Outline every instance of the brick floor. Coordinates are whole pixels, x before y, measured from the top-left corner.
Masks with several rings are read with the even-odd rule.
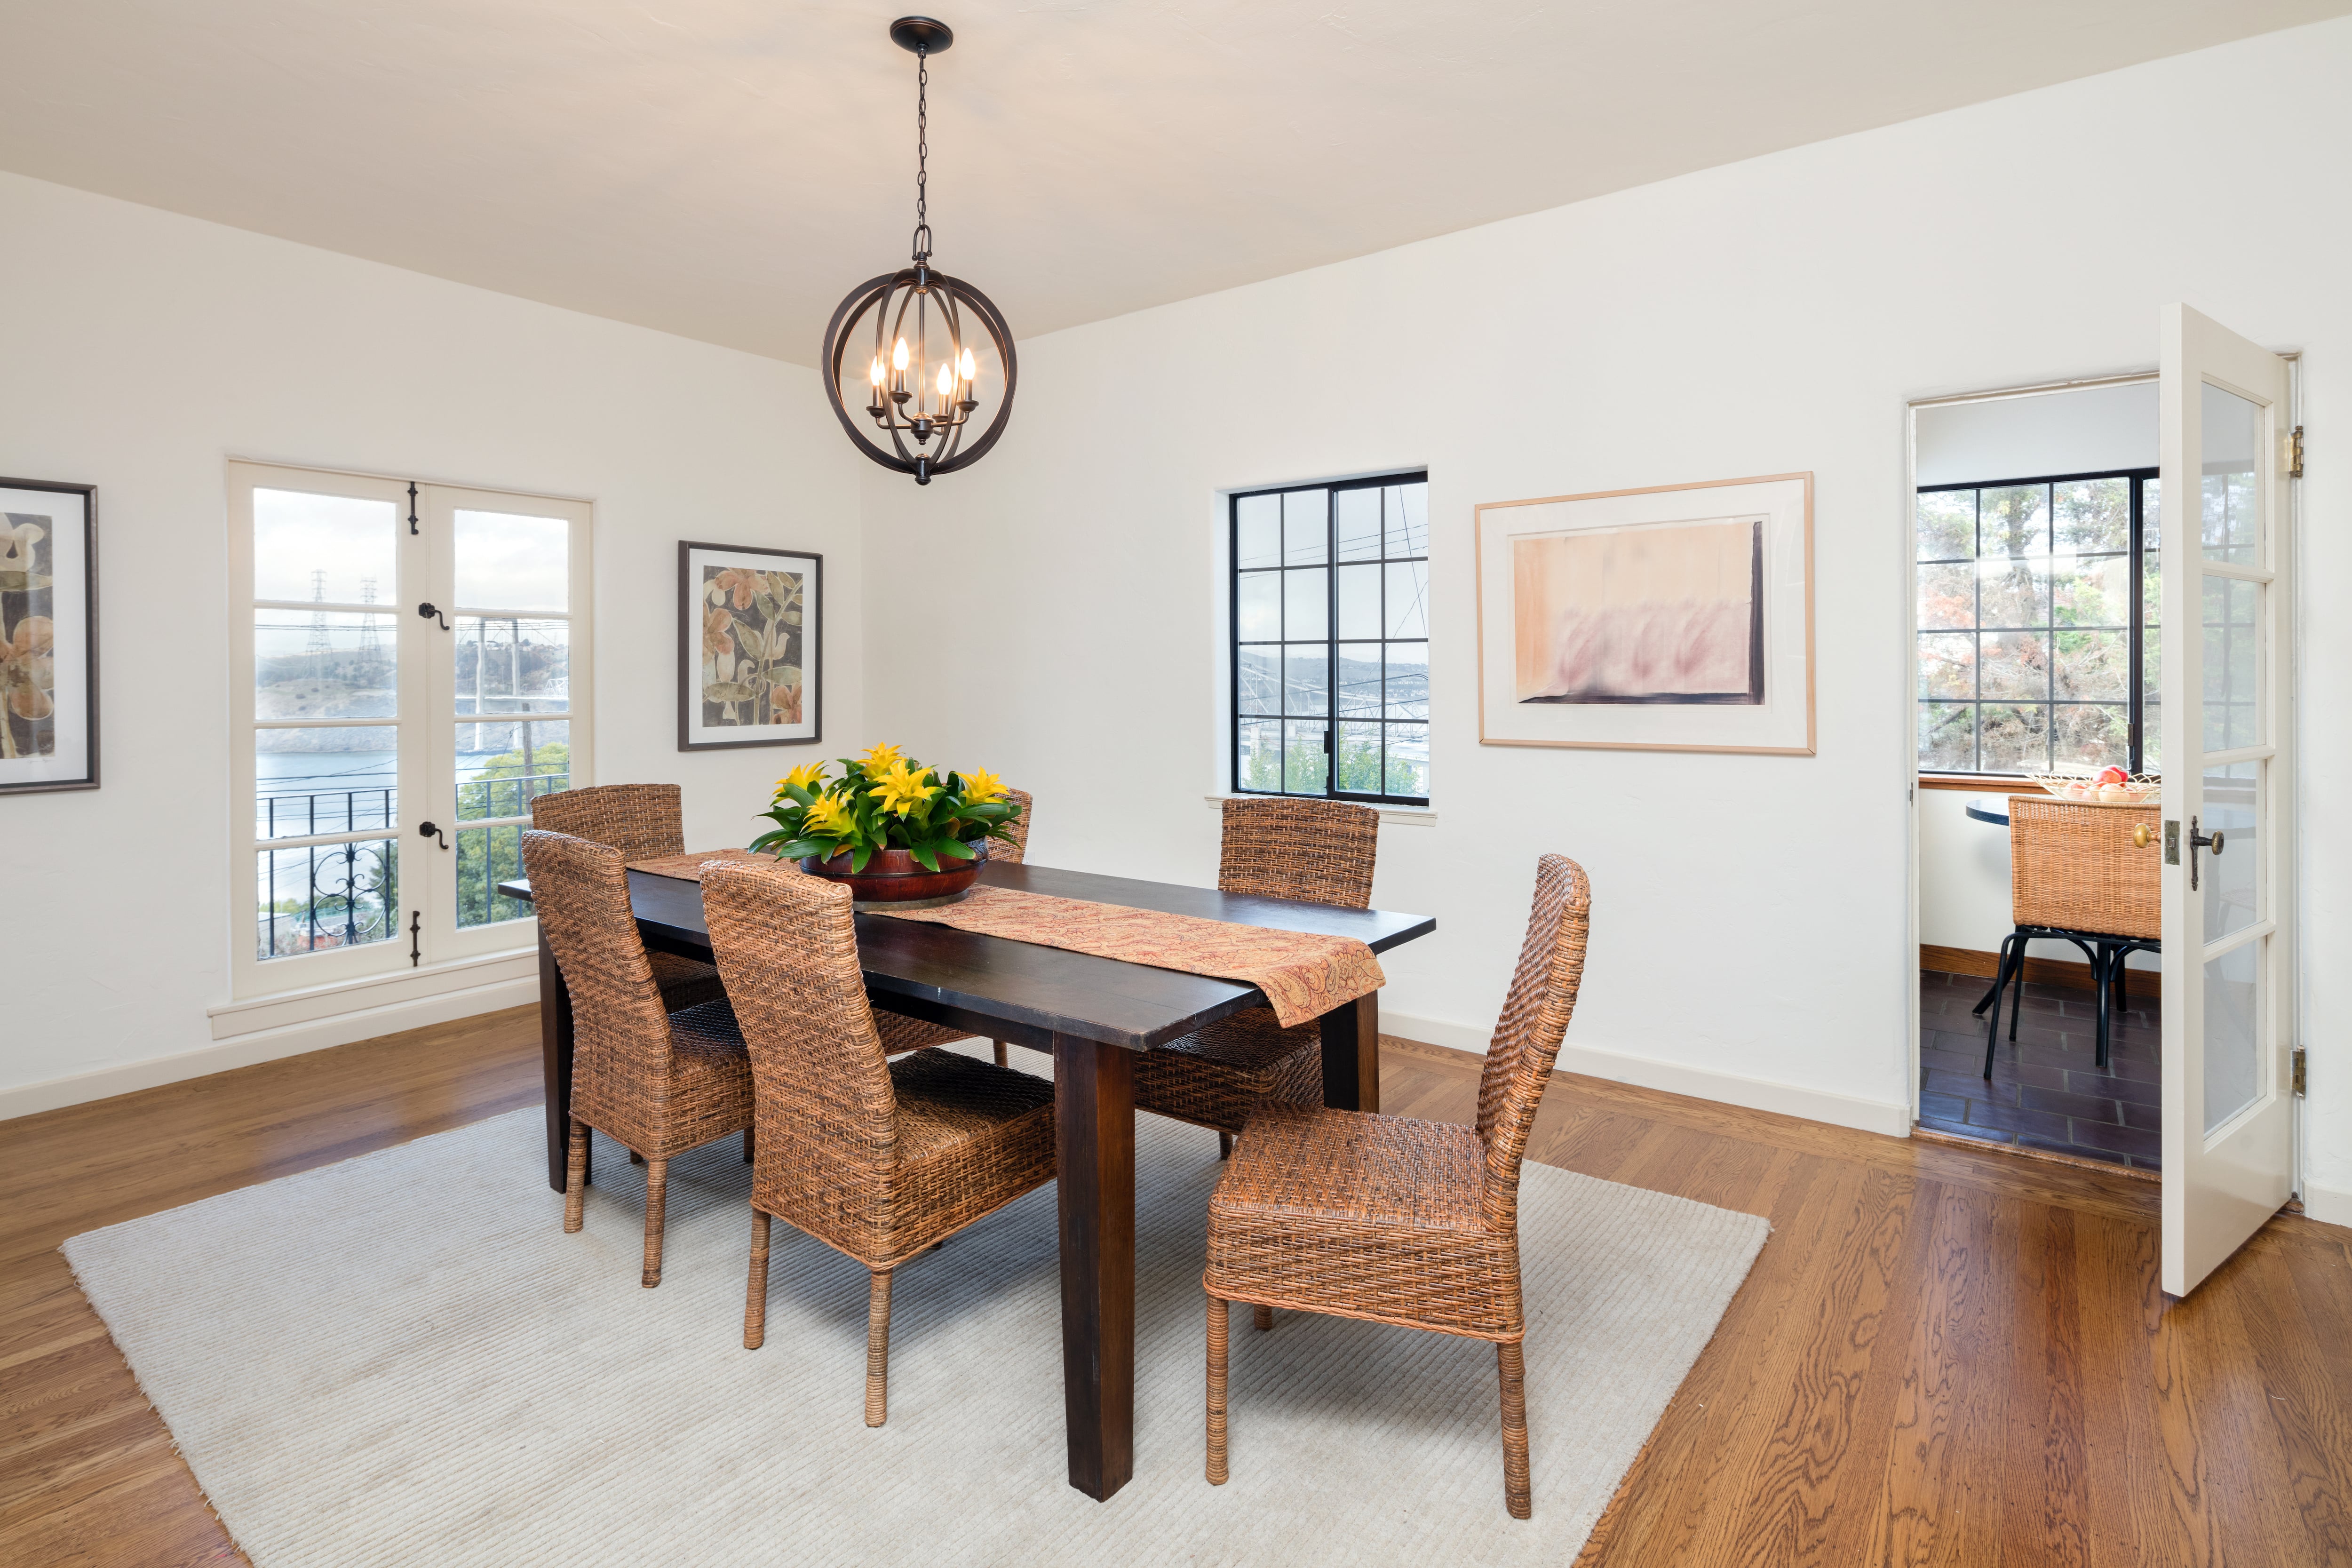
[[[1982,1078],[1987,1023],[1970,1012],[1990,984],[1984,978],[1923,971],[1921,978],[1921,1089],[1919,1126],[2002,1144],[2029,1146],[2151,1170],[2159,1167],[2159,1010],[2155,998],[2134,990],[2129,1007],[2115,1013],[2109,1068],[2095,1068],[2095,1000],[2088,991],[2027,984],[2015,1044],[2008,1038],[2008,998],[1990,1080]]]

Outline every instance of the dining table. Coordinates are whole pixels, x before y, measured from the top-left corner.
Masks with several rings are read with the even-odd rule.
[[[1135,1174],[1134,1059],[1268,999],[1255,985],[869,912],[855,916],[863,978],[872,1005],[1051,1054],[1054,1068],[1065,1403],[1070,1485],[1099,1501],[1114,1495],[1133,1475]],[[979,885],[1278,930],[1359,939],[1376,954],[1433,931],[1431,916],[1325,905],[1024,864],[985,863]],[[1324,1104],[1337,1109],[1379,1110],[1378,991],[1321,1014],[1319,1024]],[[549,1185],[565,1190],[573,1047],[571,996],[541,928],[539,954]],[[626,873],[633,911],[647,949],[714,962],[698,882],[632,868]],[[497,884],[506,897],[530,901],[527,879]]]

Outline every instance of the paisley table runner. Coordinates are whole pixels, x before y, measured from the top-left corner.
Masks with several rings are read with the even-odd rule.
[[[1283,1027],[1303,1023],[1381,987],[1385,975],[1369,946],[1356,939],[1295,931],[979,885],[952,905],[899,910],[876,907],[868,911],[1107,958],[1254,984],[1265,993]]]
[[[701,864],[714,860],[772,859],[744,849],[731,848],[709,852],[683,854],[626,863],[627,868],[673,879],[699,882]]]

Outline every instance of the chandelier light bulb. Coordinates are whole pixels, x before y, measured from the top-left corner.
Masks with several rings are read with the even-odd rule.
[[[929,60],[952,45],[952,30],[932,17],[901,16],[889,26],[892,41],[918,57],[916,221],[909,265],[861,284],[842,300],[827,327],[820,363],[827,399],[855,446],[873,461],[927,484],[935,476],[971,465],[992,449],[1007,422],[1017,378],[1013,340],[1003,317],[979,289],[932,267],[933,237],[927,217],[928,104]],[[855,412],[845,397],[842,373],[867,333],[872,345],[867,374],[873,393]],[[984,341],[991,345],[1003,386],[987,408],[977,396],[978,362],[972,344]],[[931,333],[942,334],[947,351],[931,384],[925,385]]]

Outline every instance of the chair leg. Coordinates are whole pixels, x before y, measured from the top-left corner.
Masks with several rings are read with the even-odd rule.
[[[1991,1005],[1988,1026],[1986,1058],[1982,1075],[1989,1081],[1994,1065],[1999,1036],[2001,994],[2007,984],[2013,950],[2017,945],[2017,940],[2013,933],[2003,938],[1994,983],[1988,999]]]
[[[1499,1342],[1496,1347],[1501,1394],[1502,1426],[1507,1508],[1513,1518],[1525,1520],[1532,1516],[1525,1395],[1523,1348],[1520,1342]]]
[[[1254,1328],[1258,1331],[1271,1331],[1274,1325],[1274,1311],[1270,1305],[1261,1304],[1254,1304]]]
[[[2021,1013],[2023,977],[2027,963],[2029,940],[2020,936],[2016,940],[2011,1000],[2011,1013],[2009,1037],[2013,1044]]]
[[[583,1225],[584,1192],[588,1157],[588,1130],[584,1123],[574,1118],[570,1122],[567,1158],[567,1182],[563,1228],[566,1234],[580,1233]]]
[[[994,1064],[1002,1068],[1008,1066],[1008,1047],[1006,1042],[1000,1040],[992,1041]]]
[[[642,1287],[651,1289],[660,1285],[666,1212],[667,1159],[651,1159],[646,1163],[646,1214]]]
[[[1232,1136],[1229,1132],[1220,1131],[1218,1136],[1219,1140],[1220,1160],[1224,1161],[1230,1158],[1233,1143]]]
[[[2097,960],[2093,975],[2096,1000],[2095,1067],[2103,1070],[2108,1066],[2111,1025],[2109,966],[2119,969],[2120,965],[2104,943],[2097,950]]]
[[[1207,1299],[1207,1349],[1206,1479],[1211,1485],[1223,1485],[1228,1480],[1227,1415],[1229,1310],[1226,1301],[1211,1295]]]
[[[772,1222],[770,1215],[754,1207],[744,1324],[743,1344],[748,1351],[761,1348],[764,1340],[764,1321],[768,1286]]]
[[[870,1279],[868,1360],[866,1391],[866,1425],[870,1427],[881,1427],[887,1421],[887,1382],[888,1346],[889,1300],[892,1276],[889,1270],[873,1270]]]
[[[753,1163],[755,1153],[755,1129],[747,1125],[742,1135],[742,1159],[744,1163]]]

